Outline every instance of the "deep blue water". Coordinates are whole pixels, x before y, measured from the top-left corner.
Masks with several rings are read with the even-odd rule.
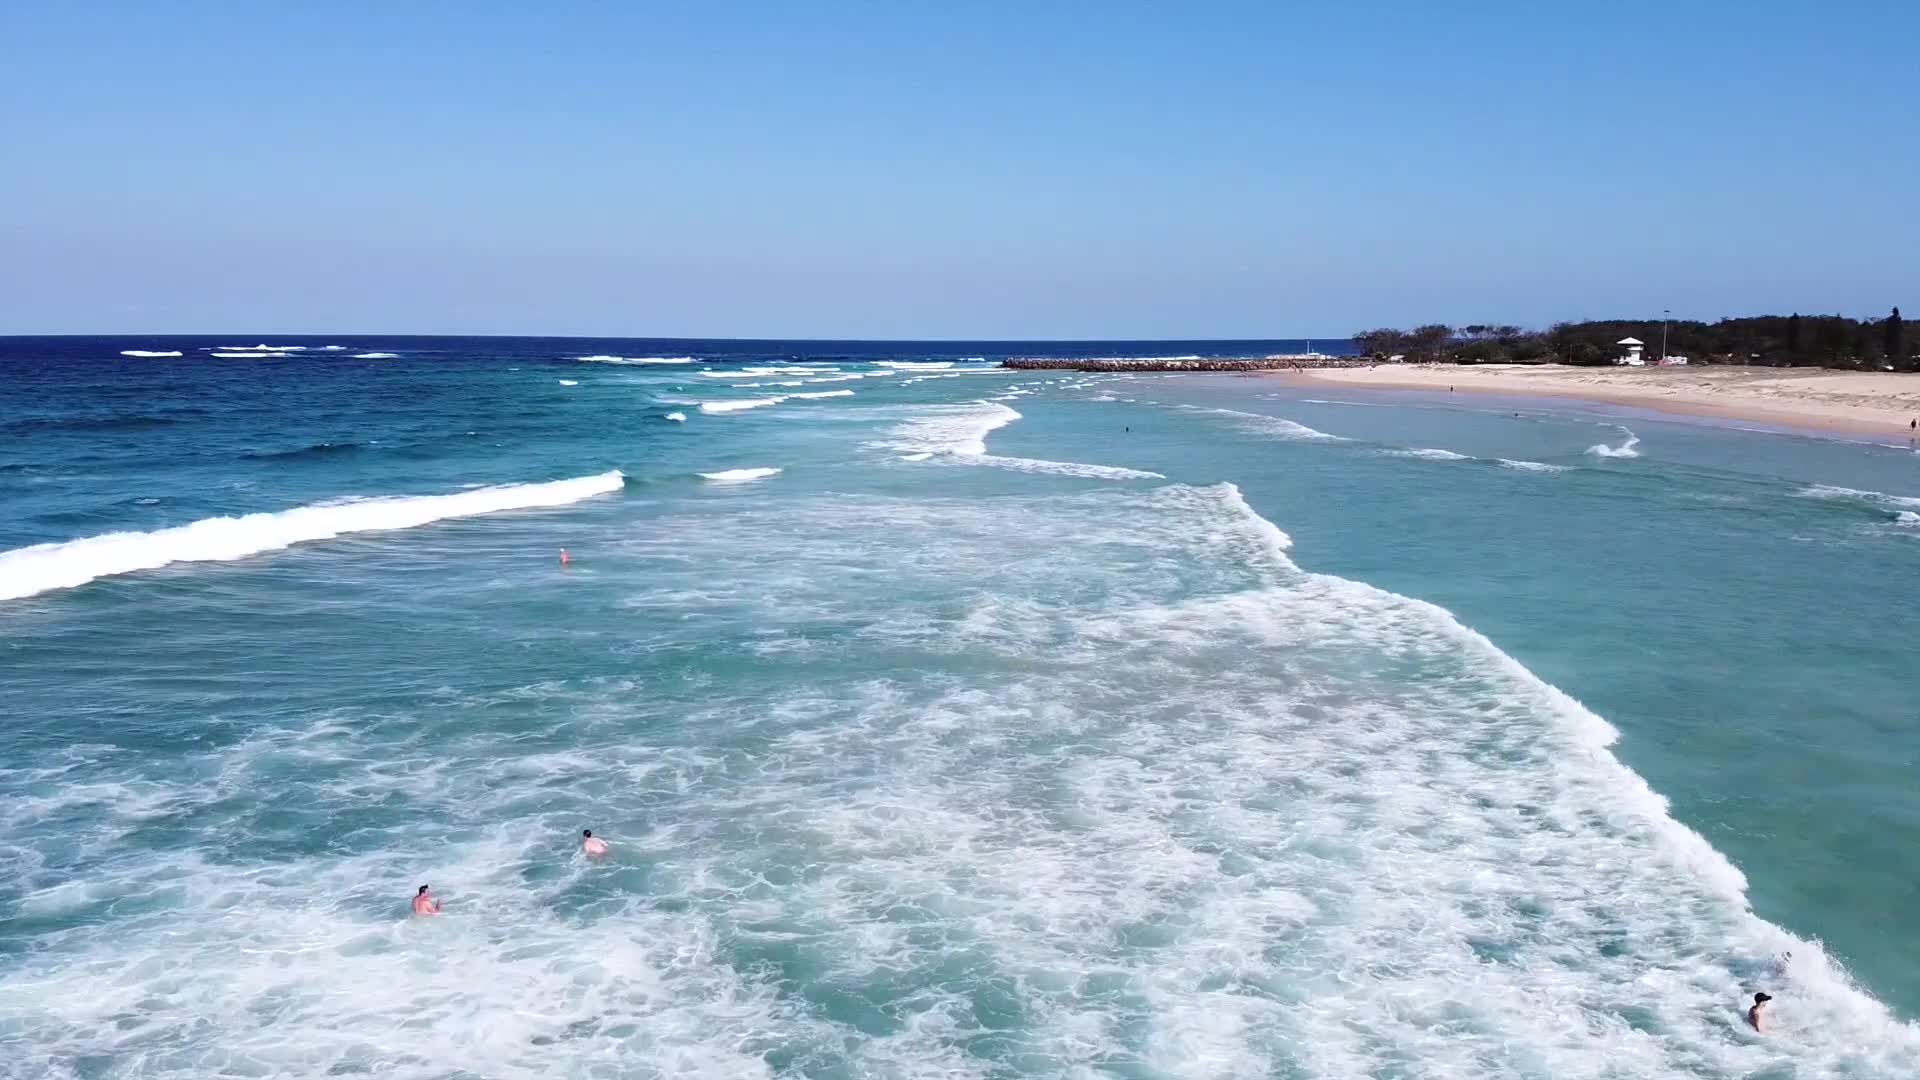
[[[1906,856],[1920,839],[1912,643],[1920,640],[1920,461],[1909,447],[1815,439],[1585,406],[1293,389],[1267,376],[1124,377],[999,371],[1003,356],[1262,355],[1305,343],[878,343],[238,337],[0,340],[0,1076],[1117,1076],[1910,1077],[1920,1065],[1920,941]],[[1753,989],[1775,992],[1774,1032],[1755,1038],[1739,1021]],[[405,901],[422,881],[446,900],[439,920],[408,920]],[[582,826],[616,845],[602,864],[576,854]]]

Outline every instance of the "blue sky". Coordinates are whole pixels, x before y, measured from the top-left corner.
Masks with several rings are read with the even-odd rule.
[[[0,6],[0,333],[224,331],[867,337],[1327,337],[1382,323],[1517,321],[1658,313],[1703,317],[1791,310],[1876,314],[1920,295],[1920,5],[1744,3],[711,4],[418,2],[77,4],[22,0]]]

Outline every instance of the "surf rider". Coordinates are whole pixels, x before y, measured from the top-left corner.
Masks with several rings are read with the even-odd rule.
[[[1764,992],[1759,992],[1754,995],[1754,1003],[1747,1012],[1747,1022],[1757,1032],[1764,1032],[1763,1015],[1765,1006],[1771,1000],[1771,996]]]
[[[605,840],[594,837],[590,829],[584,829],[583,834],[582,849],[585,855],[592,857],[602,857],[609,853],[610,847]]]
[[[436,915],[440,913],[441,906],[439,900],[429,895],[429,885],[422,884],[412,901],[412,913],[416,916]]]

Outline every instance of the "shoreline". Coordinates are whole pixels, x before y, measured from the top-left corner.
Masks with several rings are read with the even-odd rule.
[[[1643,409],[1684,416],[1740,420],[1831,435],[1912,438],[1911,422],[1920,416],[1920,374],[1735,367],[1665,368],[1588,368],[1553,365],[1402,365],[1274,372],[1292,385],[1558,398]]]

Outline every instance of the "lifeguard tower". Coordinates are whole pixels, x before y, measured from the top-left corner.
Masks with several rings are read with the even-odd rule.
[[[1615,344],[1625,347],[1627,353],[1615,359],[1614,364],[1621,366],[1645,366],[1644,349],[1644,342],[1634,338],[1629,337],[1621,340]]]

